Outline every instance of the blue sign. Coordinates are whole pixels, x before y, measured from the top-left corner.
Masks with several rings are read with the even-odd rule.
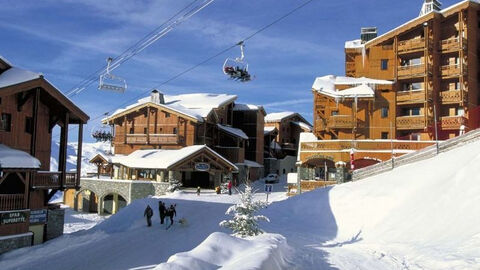
[[[29,220],[31,224],[46,223],[47,221],[47,209],[41,209],[39,210],[33,210],[30,212],[30,216]]]
[[[271,193],[273,188],[273,185],[269,184],[266,184],[265,187],[265,192],[267,193]]]
[[[210,169],[210,165],[208,163],[200,162],[199,163],[195,163],[195,170],[200,171],[208,171]]]

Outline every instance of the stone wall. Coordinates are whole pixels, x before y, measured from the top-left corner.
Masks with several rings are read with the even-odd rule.
[[[25,234],[8,236],[0,237],[0,254],[4,253],[11,250],[24,247],[31,246],[33,234],[31,233],[27,233]]]
[[[64,209],[49,209],[48,212],[46,228],[46,235],[45,240],[48,240],[53,239],[62,235],[63,235],[64,223],[64,217],[65,213]]]

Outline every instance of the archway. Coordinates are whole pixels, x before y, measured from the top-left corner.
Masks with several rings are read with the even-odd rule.
[[[117,213],[120,209],[124,208],[127,204],[127,200],[121,195],[117,193],[109,193],[103,197],[102,202],[102,209],[101,213],[104,214],[113,214]]]
[[[336,171],[334,162],[332,159],[321,157],[313,157],[315,158],[310,158],[302,164],[302,167],[307,169],[308,174],[306,179],[304,175],[302,178],[306,180],[318,180],[327,181],[334,178],[334,175]]]
[[[98,202],[99,204],[98,196],[93,191],[86,189],[78,192],[75,198],[74,204],[74,208],[76,211],[80,211],[90,213],[97,213],[98,211]]]

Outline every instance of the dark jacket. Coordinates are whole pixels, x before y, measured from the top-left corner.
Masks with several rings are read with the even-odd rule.
[[[148,205],[144,212],[144,216],[150,217],[149,218],[153,216],[153,211],[151,207],[149,206]]]
[[[159,204],[159,212],[161,216],[164,216],[165,214],[166,209],[165,205],[161,202]]]

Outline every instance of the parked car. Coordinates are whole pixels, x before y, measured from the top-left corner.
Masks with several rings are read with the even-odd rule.
[[[276,174],[268,174],[265,179],[265,183],[278,183],[279,181],[279,176]]]

